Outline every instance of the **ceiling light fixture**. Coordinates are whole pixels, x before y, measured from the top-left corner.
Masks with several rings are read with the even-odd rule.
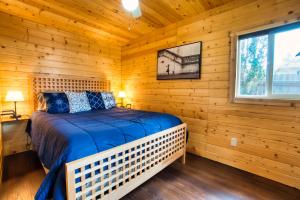
[[[135,10],[139,7],[139,0],[122,0],[122,4],[125,9],[130,12],[134,11]]]

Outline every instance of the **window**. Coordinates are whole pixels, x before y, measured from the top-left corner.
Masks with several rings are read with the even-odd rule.
[[[300,99],[300,22],[295,23],[256,32],[239,35],[237,41],[237,54],[235,92],[235,98],[260,99]]]

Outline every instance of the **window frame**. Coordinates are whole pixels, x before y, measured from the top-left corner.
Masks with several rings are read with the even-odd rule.
[[[300,20],[295,20],[293,21],[276,23],[255,28],[244,31],[234,32],[236,33],[230,33],[230,40],[231,44],[230,55],[230,102],[233,103],[259,104],[267,105],[271,105],[294,106],[296,102],[297,104],[300,103],[300,95],[294,95],[293,98],[287,96],[291,95],[272,94],[273,70],[274,54],[274,34],[280,31],[270,31],[272,37],[268,37],[268,52],[271,48],[272,52],[268,54],[267,68],[266,79],[266,87],[268,87],[267,92],[267,96],[263,95],[259,96],[257,95],[253,96],[249,95],[248,97],[245,95],[241,96],[237,95],[239,88],[239,75],[238,77],[239,69],[239,37],[243,35],[248,35],[254,34],[258,32],[262,32],[271,29],[279,30],[277,29],[285,26],[300,22]]]

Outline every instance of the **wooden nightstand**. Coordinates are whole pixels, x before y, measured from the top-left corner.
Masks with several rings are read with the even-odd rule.
[[[28,115],[24,115],[18,120],[16,120],[9,117],[2,117],[1,124],[2,122],[2,132],[3,152],[4,156],[26,151],[30,149],[27,146],[27,134],[25,131],[29,117]]]

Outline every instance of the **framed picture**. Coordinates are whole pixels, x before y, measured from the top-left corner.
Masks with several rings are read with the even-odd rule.
[[[201,56],[202,42],[197,42],[189,44],[183,45],[161,50],[158,51],[157,64],[157,80],[161,80],[184,79],[199,79],[201,70]]]

